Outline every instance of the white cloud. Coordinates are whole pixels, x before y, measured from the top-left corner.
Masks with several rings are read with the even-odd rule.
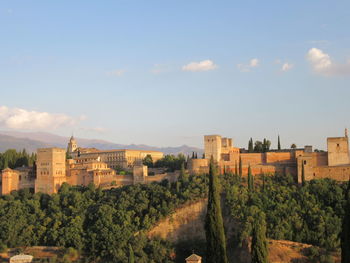
[[[250,61],[250,67],[257,67],[259,64],[259,60],[256,58],[252,59]]]
[[[204,61],[196,62],[192,62],[188,64],[183,66],[182,69],[184,71],[190,71],[194,72],[205,71],[213,70],[217,68],[218,66],[211,60],[202,60]]]
[[[322,49],[315,48],[311,48],[308,52],[306,56],[307,60],[308,60],[314,72],[318,73],[319,74],[327,76],[344,75],[350,75],[350,60],[343,64],[338,63],[334,63],[329,55],[321,50]]]
[[[237,65],[238,69],[242,72],[248,72],[253,68],[254,68],[258,67],[260,63],[259,59],[255,58],[254,58],[250,60],[248,64],[239,64]]]
[[[71,126],[75,124],[79,121],[85,117],[82,117],[77,119],[67,115],[63,114],[54,114],[46,112],[29,111],[24,109],[18,108],[9,108],[5,106],[0,106],[0,127],[5,127],[11,129],[37,130],[53,130],[65,126]]]
[[[329,69],[332,65],[332,63],[329,55],[325,53],[321,50],[316,48],[313,48],[308,51],[307,58],[312,66],[314,70],[319,72],[325,70]]]
[[[290,70],[294,67],[294,65],[286,62],[286,63],[283,64],[281,68],[282,71],[285,72],[289,71]]]
[[[126,71],[122,69],[117,69],[119,70],[114,70],[106,73],[108,74],[106,75],[113,76],[119,76],[117,77],[123,76]]]

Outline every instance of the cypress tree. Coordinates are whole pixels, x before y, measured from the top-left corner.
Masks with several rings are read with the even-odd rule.
[[[250,153],[254,152],[253,140],[251,137],[248,144],[248,152]]]
[[[207,213],[205,223],[206,240],[207,244],[207,249],[206,253],[207,263],[228,263],[226,252],[226,242],[222,217],[220,199],[220,195],[218,187],[217,177],[218,177],[215,165],[212,158],[210,162],[209,175],[209,181],[208,204]]]
[[[263,139],[262,150],[264,152],[265,152],[267,151],[266,147],[267,149],[267,145],[266,138]]]
[[[237,161],[235,161],[235,173],[236,177],[238,174],[238,170]]]
[[[129,243],[129,254],[128,263],[135,263],[135,261],[133,249],[131,245]]]
[[[265,214],[262,212],[260,212],[255,220],[253,225],[252,238],[251,251],[252,263],[268,263],[268,250],[266,236],[266,229]]]
[[[278,150],[281,150],[280,137],[278,134]]]
[[[251,193],[254,189],[254,181],[253,176],[251,171],[251,167],[249,164],[248,171],[248,189]]]
[[[184,162],[182,162],[181,165],[180,173],[179,178],[179,180],[183,182],[183,183],[187,183],[188,181],[188,175],[186,173]]]
[[[341,241],[341,263],[349,263],[350,261],[350,190],[350,179],[349,181],[347,190],[345,194],[345,200],[346,202],[345,207],[345,211],[343,220],[342,224]]]
[[[261,173],[262,179],[262,184],[263,182],[262,188],[264,192],[265,190],[265,174],[263,173]]]
[[[302,186],[305,186],[305,174],[304,161],[302,161]]]
[[[180,182],[178,181],[176,181],[176,186],[175,184],[176,188],[176,193],[179,194],[180,194]]]
[[[239,161],[239,175],[241,178],[243,174],[241,173],[243,173],[242,168],[242,160],[240,156]]]

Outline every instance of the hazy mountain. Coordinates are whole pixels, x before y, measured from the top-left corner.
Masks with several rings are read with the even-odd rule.
[[[0,134],[0,152],[4,152],[8,149],[15,149],[18,151],[25,149],[29,152],[35,152],[37,148],[49,147],[50,145],[43,142],[29,139],[25,138],[18,138]]]
[[[66,137],[44,132],[29,132],[7,131],[0,131],[0,152],[10,148],[19,149],[17,150],[25,148],[28,151],[35,151],[37,148],[54,146],[59,147],[66,148],[70,137]],[[107,141],[94,139],[90,139],[76,138],[78,145],[82,147],[92,147],[103,150],[116,149],[133,149],[152,150],[164,152],[166,154],[176,154],[182,153],[186,155],[190,155],[194,152],[198,152],[198,156],[201,156],[204,150],[199,148],[184,145],[177,147],[157,147],[140,144],[139,145],[133,144],[130,145],[118,144]]]

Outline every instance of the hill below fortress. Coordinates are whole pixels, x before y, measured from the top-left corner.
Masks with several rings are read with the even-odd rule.
[[[0,131],[0,152],[4,152],[8,149],[13,149],[20,150],[25,149],[29,152],[35,152],[37,148],[54,147],[66,148],[69,141],[68,137],[61,136],[49,133],[41,132],[28,132],[6,131]],[[200,157],[203,153],[203,149],[184,145],[176,147],[157,147],[141,144],[132,144],[128,145],[115,143],[103,140],[77,138],[76,139],[80,147],[89,148],[96,148],[101,150],[120,149],[136,149],[156,151],[160,151],[166,154],[171,154],[176,155],[180,153],[187,155],[192,155],[192,152],[197,152]]]
[[[196,253],[204,257],[205,238],[204,223],[206,213],[207,203],[207,199],[203,199],[197,202],[190,203],[178,209],[170,216],[162,220],[148,232],[148,237],[153,238],[157,237],[167,240],[171,242],[181,244],[182,242],[186,246],[184,250],[179,252],[185,255],[194,248]],[[308,252],[312,245],[284,240],[268,240],[269,254],[269,263],[310,263],[315,262],[315,259],[311,259]],[[228,243],[228,254],[230,262],[241,263],[250,263],[250,261],[249,241],[240,248],[234,248],[232,245],[233,227],[234,223],[229,217],[224,215],[224,221]],[[339,253],[334,252],[332,256],[335,263],[341,262]]]

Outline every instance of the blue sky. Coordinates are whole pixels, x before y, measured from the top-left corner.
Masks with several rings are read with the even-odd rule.
[[[74,134],[79,137],[104,139],[119,143],[141,143],[159,146],[193,145],[202,147],[202,135],[207,134],[220,134],[233,138],[237,146],[246,147],[249,138],[260,139],[269,138],[275,146],[279,133],[283,146],[312,144],[317,148],[325,148],[326,136],[341,136],[345,127],[350,127],[349,111],[350,79],[350,1],[199,1],[195,0],[159,1],[7,1],[0,1],[0,130],[47,131],[63,135]]]

